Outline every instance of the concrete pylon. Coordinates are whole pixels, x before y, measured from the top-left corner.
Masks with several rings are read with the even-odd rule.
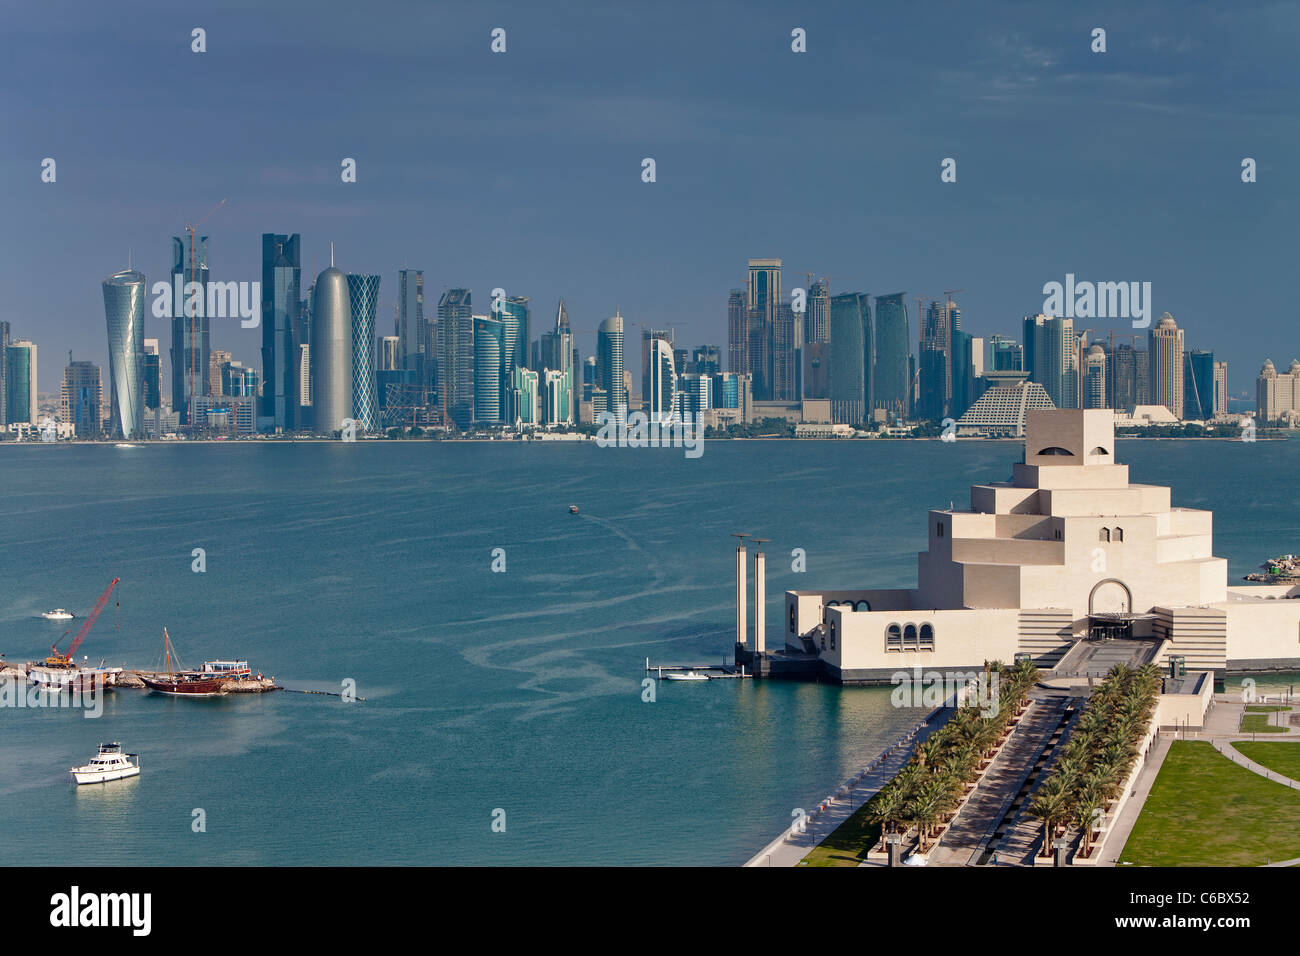
[[[755,572],[754,653],[759,654],[765,653],[765,555],[760,546],[769,539],[753,538],[757,546],[755,557]]]
[[[748,629],[747,616],[747,549],[742,545],[737,547],[736,558],[736,642],[743,645],[747,644],[747,633]]]
[[[747,646],[748,637],[747,606],[747,550],[744,545],[744,539],[750,536],[746,533],[731,533],[739,539],[736,554],[736,636],[735,640],[737,645]]]

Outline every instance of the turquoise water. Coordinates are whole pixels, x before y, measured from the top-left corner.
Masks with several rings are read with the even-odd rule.
[[[110,696],[99,721],[70,710],[0,709],[0,861],[68,864],[70,847],[105,847],[101,862],[194,864],[741,863],[785,827],[793,808],[812,805],[921,715],[891,708],[888,690],[745,681],[660,685],[655,703],[642,702],[643,662],[719,662],[731,652],[735,530],[769,537],[769,634],[779,634],[781,590],[797,586],[905,586],[913,583],[926,508],[966,502],[969,483],[1006,477],[1020,450],[1016,443],[711,442],[698,460],[674,450],[461,443],[253,444],[138,447],[0,446],[0,648],[12,661],[40,657],[67,627],[38,619],[39,611],[61,605],[83,615],[113,576],[123,583],[82,650],[93,659],[149,667],[159,658],[164,624],[187,662],[238,655],[291,688],[337,691],[351,678],[365,702],[287,693],[195,702],[125,691]],[[1136,481],[1174,484],[1176,505],[1216,508],[1216,547],[1237,579],[1269,554],[1300,551],[1296,443],[1125,442],[1119,448]],[[140,779],[94,788],[69,787],[65,770],[110,738],[143,755]],[[792,573],[788,553],[806,549],[808,574]],[[206,549],[206,572],[191,571],[193,548]],[[493,549],[505,549],[506,572],[492,573]],[[192,832],[195,809],[203,809],[207,832]],[[496,809],[505,810],[505,832],[492,831]]]

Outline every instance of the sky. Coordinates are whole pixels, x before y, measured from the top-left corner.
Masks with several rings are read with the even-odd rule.
[[[919,332],[914,300],[956,289],[965,331],[1021,338],[1020,317],[1043,310],[1043,284],[1066,279],[1151,282],[1154,317],[1171,312],[1193,346],[1229,362],[1229,392],[1249,392],[1266,356],[1282,368],[1300,353],[1289,280],[1295,269],[1300,143],[1297,3],[910,3],[628,2],[598,3],[232,2],[188,6],[167,0],[121,4],[0,1],[1,318],[40,347],[40,391],[56,391],[68,353],[104,364],[107,351],[101,280],[131,263],[153,282],[168,279],[171,239],[227,199],[203,224],[213,280],[259,281],[261,233],[302,233],[304,291],[331,254],[345,271],[381,274],[378,334],[392,334],[398,268],[424,269],[426,314],[446,287],[471,287],[476,312],[487,312],[492,287],[531,297],[533,338],[550,323],[562,296],[585,355],[594,351],[594,328],[619,308],[633,340],[642,325],[675,330],[677,345],[726,344],[727,291],[745,284],[749,257],[782,257],[785,289],[806,286],[805,272],[829,276],[831,292],[907,293],[914,345]],[[211,344],[260,369],[261,330],[214,318]],[[159,338],[168,383],[168,323],[148,315],[145,336]],[[1076,327],[1133,331],[1128,321],[1077,321]],[[343,158],[357,161],[357,182],[341,182]],[[1255,159],[1257,182],[1242,183],[1242,158]],[[206,53],[191,52],[193,28],[206,30]],[[56,182],[41,182],[43,158],[56,159]],[[956,182],[941,182],[943,159],[956,159]],[[1106,53],[1092,53],[1094,28],[1106,29]],[[806,30],[806,53],[791,51],[793,29]],[[493,29],[505,29],[506,52],[491,52]],[[642,182],[643,158],[655,159],[656,182]]]

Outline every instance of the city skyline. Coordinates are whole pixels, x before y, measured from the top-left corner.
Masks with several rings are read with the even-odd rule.
[[[8,70],[28,73],[55,52],[69,67],[13,107],[13,149],[1,160],[14,188],[4,251],[15,292],[8,321],[41,348],[40,382],[56,381],[68,350],[105,366],[95,281],[131,264],[153,279],[169,271],[167,240],[224,197],[230,202],[204,222],[213,280],[253,281],[260,275],[255,237],[270,229],[303,234],[301,268],[318,275],[332,240],[349,271],[385,277],[376,314],[381,331],[394,313],[397,268],[421,269],[432,302],[447,288],[503,289],[547,304],[565,297],[576,329],[590,330],[613,312],[696,342],[726,342],[722,299],[748,256],[785,253],[791,289],[805,270],[831,275],[831,293],[887,288],[938,300],[943,287],[962,287],[963,331],[987,337],[1040,310],[1042,284],[1065,276],[1152,282],[1155,314],[1174,313],[1191,347],[1209,347],[1236,368],[1284,362],[1286,320],[1271,304],[1284,298],[1294,197],[1284,177],[1298,145],[1288,114],[1290,77],[1277,72],[1295,16],[1277,8],[1218,13],[1101,7],[1076,23],[1024,8],[950,9],[941,32],[917,14],[802,10],[724,5],[704,13],[666,5],[631,13],[517,11],[502,20],[511,40],[504,55],[489,52],[490,19],[464,11],[409,11],[412,28],[380,45],[358,26],[368,14],[352,10],[303,30],[298,9],[207,13],[208,52],[190,52],[189,29],[159,4],[127,24],[105,11],[87,11],[85,31],[50,44],[57,25],[42,11],[7,25]],[[181,140],[124,145],[105,161],[98,144],[121,139],[110,103],[133,102],[146,116],[171,114],[196,98],[212,105],[207,121],[235,142],[283,138],[286,149],[194,151]],[[430,111],[422,123],[380,122],[363,137],[305,123],[319,90],[332,90],[342,128],[403,115],[396,84]],[[214,320],[211,344],[250,361],[261,332]],[[252,42],[269,47],[267,76],[238,69]],[[1209,54],[1240,64],[1227,83],[1198,69]],[[463,78],[477,89],[474,98],[448,106],[440,91]],[[464,130],[459,158],[433,146],[446,128]],[[1092,19],[1109,25],[1109,52],[1089,52]],[[326,75],[324,48],[352,63],[343,79]],[[832,129],[836,148],[808,150],[808,132]],[[791,26],[808,30],[808,54],[790,52]],[[957,158],[957,182],[940,182],[940,160]],[[1258,161],[1258,183],[1241,182],[1242,157]],[[40,158],[58,161],[57,181],[41,183]],[[357,182],[340,182],[339,162],[356,158]],[[641,182],[641,160],[656,159],[656,182]],[[873,37],[869,62],[855,55],[859,36]],[[594,352],[594,336],[578,331],[584,355]],[[453,237],[436,226],[450,218],[460,223]],[[75,119],[56,130],[46,119],[55,114]],[[149,315],[145,332],[163,337]],[[922,37],[932,55],[914,55]],[[1042,133],[1069,129],[1066,141]]]

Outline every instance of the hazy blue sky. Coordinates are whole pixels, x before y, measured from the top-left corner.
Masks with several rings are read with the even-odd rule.
[[[532,298],[535,336],[564,295],[575,329],[590,330],[620,306],[634,336],[637,322],[677,329],[680,344],[725,343],[727,290],[744,283],[747,257],[783,256],[786,288],[805,285],[804,270],[830,275],[832,290],[934,296],[955,287],[969,332],[1020,336],[1019,317],[1041,310],[1043,284],[1073,271],[1080,279],[1152,281],[1155,312],[1172,311],[1192,346],[1210,348],[1230,362],[1230,391],[1248,390],[1266,355],[1282,366],[1300,352],[1292,299],[1300,161],[1297,4],[1059,4],[543,3],[41,3],[3,3],[0,20],[3,318],[41,347],[41,391],[55,391],[68,352],[103,363],[107,351],[100,280],[126,265],[128,246],[151,282],[166,278],[171,238],[225,197],[230,201],[205,224],[214,279],[259,280],[262,231],[303,234],[303,287],[327,264],[332,239],[341,269],[382,274],[379,332],[391,335],[398,267],[424,268],[429,312],[443,287],[468,285],[481,312],[494,285]],[[216,320],[212,344],[259,368],[261,332]],[[340,182],[341,158],[358,160],[358,183]],[[1108,53],[1089,52],[1092,28],[1106,28]],[[791,53],[791,28],[807,29],[808,53]],[[171,346],[166,322],[149,318],[147,334]],[[489,52],[492,28],[507,29],[507,53]],[[1240,182],[1244,156],[1258,160],[1258,183]],[[957,159],[958,182],[940,183],[942,158]],[[190,30],[206,28],[208,52],[191,53]],[[641,183],[641,159],[656,158],[658,182]],[[57,160],[58,183],[39,181],[45,156]]]

